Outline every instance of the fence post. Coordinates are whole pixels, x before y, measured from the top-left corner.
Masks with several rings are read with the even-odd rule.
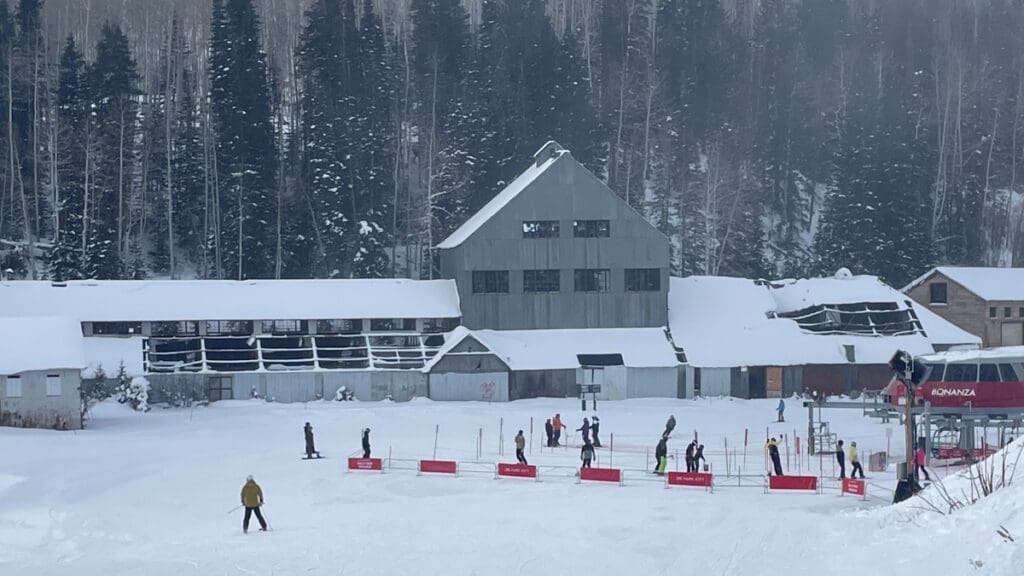
[[[533,431],[534,422],[534,418],[532,416],[530,419],[530,426],[529,431],[530,435],[529,446],[529,453],[532,454]]]
[[[499,445],[498,454],[503,456],[503,417],[501,417],[499,421],[499,436],[498,434],[499,441]]]
[[[433,459],[437,460],[437,448],[439,429],[439,424],[435,426],[435,437],[433,451]]]
[[[612,467],[612,463],[614,451],[614,433],[610,433],[609,448],[609,467]]]

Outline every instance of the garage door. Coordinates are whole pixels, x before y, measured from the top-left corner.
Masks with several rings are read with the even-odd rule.
[[[494,372],[492,373],[430,373],[429,378],[429,397],[436,401],[497,401],[504,402],[509,400],[508,387],[508,372]]]
[[[1001,340],[1002,346],[1017,346],[1024,345],[1024,323],[1004,323],[1002,326],[1002,338]]]

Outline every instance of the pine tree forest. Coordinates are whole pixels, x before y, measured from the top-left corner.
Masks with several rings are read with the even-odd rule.
[[[37,279],[437,277],[432,248],[525,168],[544,141],[556,140],[671,239],[673,273],[773,277],[831,273],[842,266],[901,285],[935,264],[1023,266],[1024,258],[1024,3],[1008,0],[0,0],[0,269],[8,277]]]

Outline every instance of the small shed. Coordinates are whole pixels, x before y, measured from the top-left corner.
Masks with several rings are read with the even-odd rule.
[[[0,318],[0,387],[0,425],[22,427],[68,429],[82,429],[80,384],[81,380],[80,371],[86,366],[83,350],[83,338],[79,322],[68,317],[23,317],[19,318]]]

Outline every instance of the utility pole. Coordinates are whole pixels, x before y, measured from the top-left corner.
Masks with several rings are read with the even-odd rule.
[[[897,485],[894,495],[894,503],[904,501],[920,490],[914,471],[913,459],[914,433],[913,418],[914,386],[923,379],[925,372],[925,367],[913,358],[908,352],[899,350],[892,357],[889,364],[896,378],[903,383],[905,400],[904,420],[905,442],[905,470]]]

